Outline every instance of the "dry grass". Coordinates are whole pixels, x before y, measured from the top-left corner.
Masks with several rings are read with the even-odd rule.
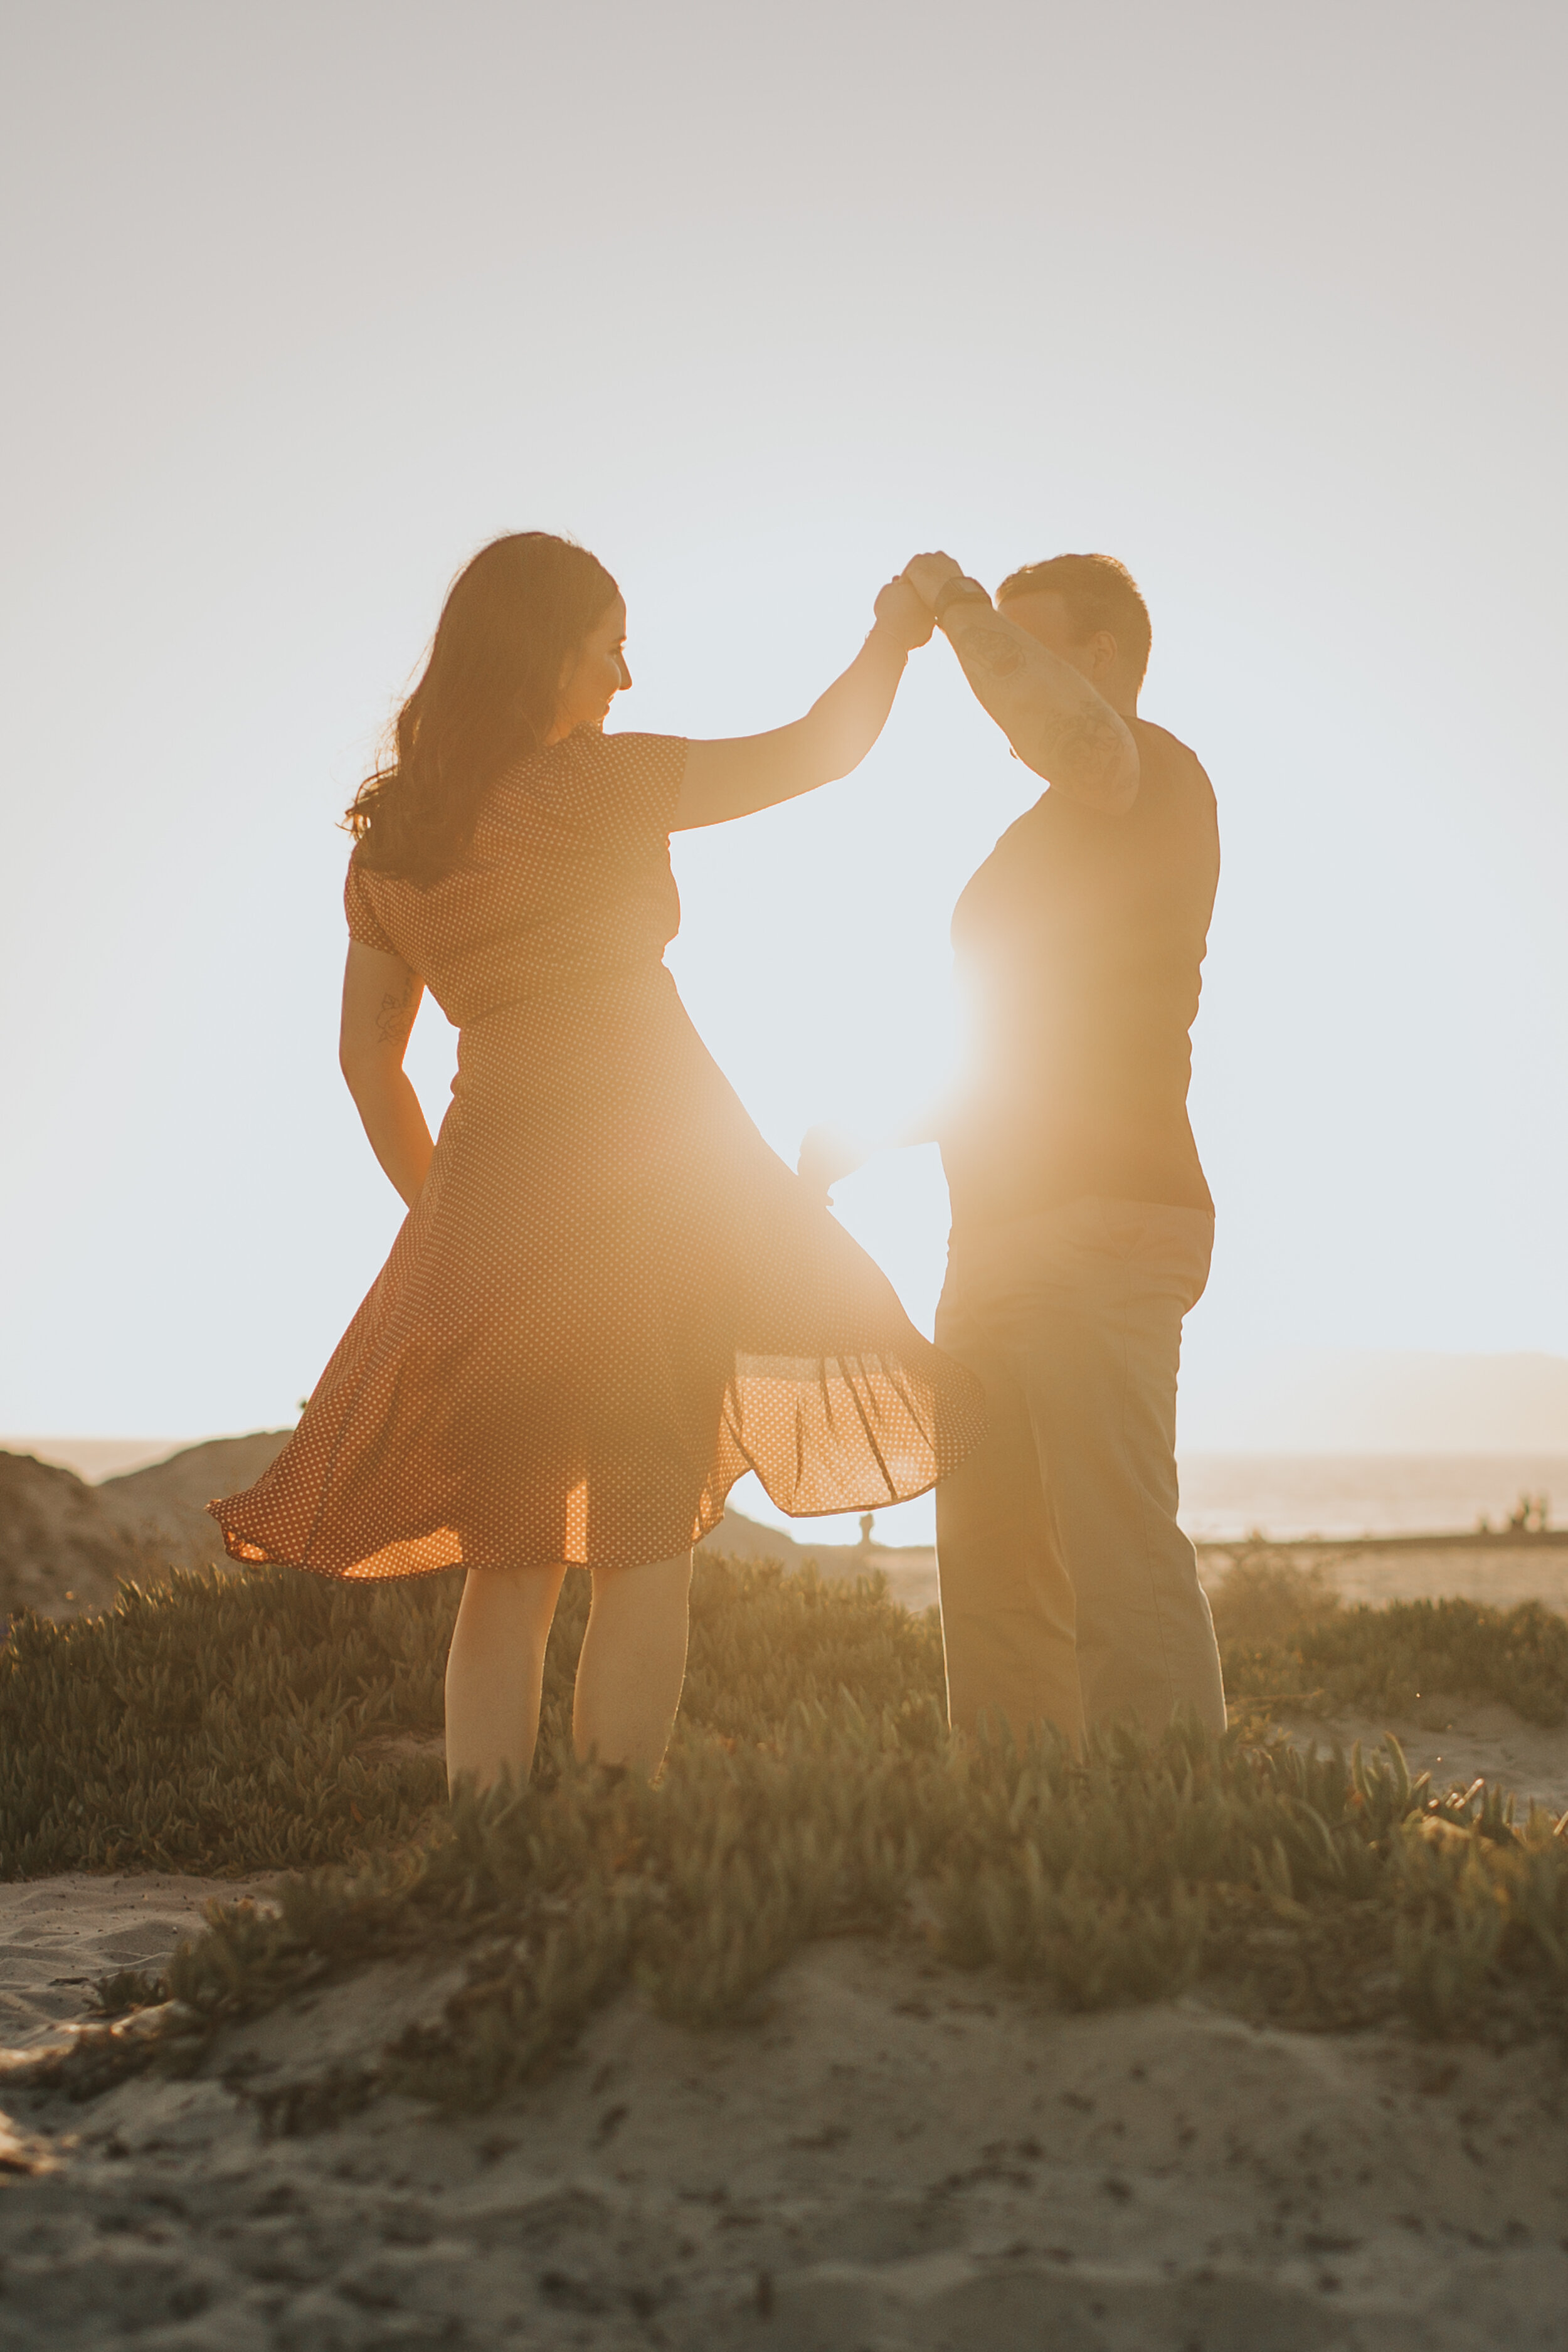
[[[432,1758],[397,1751],[396,1737],[434,1727],[453,1589],[445,1581],[357,1592],[278,1572],[178,1580],[100,1621],[17,1626],[0,1666],[0,1837],[8,1875],[69,1866],[295,1867],[278,1912],[221,1907],[161,1986],[122,1980],[100,1989],[109,2013],[171,1993],[180,2038],[135,2045],[190,2056],[217,2027],[377,1960],[461,1957],[467,1979],[439,2021],[388,2047],[367,2075],[320,2086],[320,2113],[392,2085],[455,2105],[483,2105],[563,2052],[592,2009],[634,1981],[663,2013],[697,2023],[746,2015],[782,1961],[809,1937],[845,1932],[921,1935],[955,1969],[995,1968],[1078,2008],[1153,1999],[1196,1982],[1256,2014],[1338,2027],[1403,2012],[1426,2032],[1547,2030],[1568,1987],[1568,1848],[1544,1816],[1519,1823],[1495,1797],[1483,1810],[1411,1782],[1399,1752],[1312,1760],[1257,1729],[1215,1743],[1181,1726],[1156,1746],[1118,1735],[1076,1759],[1050,1741],[964,1751],[944,1730],[936,1624],[895,1609],[880,1589],[703,1559],[695,1586],[690,1678],[671,1760],[657,1788],[573,1765],[565,1714],[584,1595],[571,1591],[552,1648],[542,1759],[531,1786],[447,1811]],[[1420,1660],[1441,1658],[1447,1688],[1493,1687],[1518,1670],[1540,1708],[1568,1695],[1568,1627],[1447,1603],[1378,1612],[1340,1610],[1327,1592],[1256,1576],[1219,1598],[1233,1675],[1292,1674],[1300,1689],[1389,1689]]]

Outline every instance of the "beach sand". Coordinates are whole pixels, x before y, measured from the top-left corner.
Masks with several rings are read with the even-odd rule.
[[[289,2131],[300,2087],[370,2061],[404,2026],[437,2014],[461,1971],[385,1965],[223,2033],[195,2080],[133,2079],[87,2103],[0,2074],[0,2336],[19,2352],[91,2352],[127,2335],[148,2352],[389,2352],[389,2347],[683,2347],[694,2352],[1477,2352],[1561,2345],[1567,2285],[1568,2074],[1556,2046],[1431,2045],[1402,2029],[1320,2036],[1258,2028],[1197,1998],[1085,2018],[1063,2015],[999,1979],[938,1968],[915,1929],[813,1945],[780,1973],[749,2023],[699,2033],[658,2020],[632,1994],[601,2013],[555,2075],[483,2116],[446,2122],[402,2099],[383,2099],[325,2129]],[[47,2051],[96,1976],[156,1965],[212,1897],[266,1896],[267,1883],[81,1874],[0,1885],[0,2010],[10,2042]],[[1466,1780],[1482,1758],[1514,1766],[1514,1784],[1568,1805],[1568,1731],[1541,1732],[1486,1707],[1442,1734],[1401,1725],[1413,1766]],[[1300,1738],[1379,1737],[1381,1724],[1297,1727]]]
[[[698,2034],[660,2021],[630,1995],[597,2018],[566,2067],[486,2116],[448,2124],[395,2098],[312,2134],[268,2131],[300,2069],[369,2054],[388,2024],[437,2010],[447,1983],[388,1969],[225,2038],[203,2078],[130,2081],[90,2105],[12,2095],[17,2165],[0,2197],[5,2339],[17,2352],[89,2352],[125,2335],[159,2352],[380,2352],[390,2346],[790,2347],[792,2352],[1477,2352],[1560,2345],[1568,2263],[1561,2244],[1568,2167],[1563,2060],[1556,2051],[1430,2047],[1397,2032],[1319,2038],[1256,2028],[1191,2000],[1082,2019],[1054,2014],[1008,1985],[937,1969],[912,1937],[816,1945],[782,1972],[757,2022]]]

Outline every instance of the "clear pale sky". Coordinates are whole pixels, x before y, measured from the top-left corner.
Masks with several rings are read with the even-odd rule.
[[[1194,1381],[1279,1347],[1568,1350],[1567,825],[1557,701],[1563,624],[1563,11],[1544,5],[69,5],[10,13],[0,47],[7,235],[4,593],[5,1312],[0,1428],[197,1434],[289,1421],[381,1262],[399,1216],[335,1071],[344,805],[466,556],[503,528],[569,530],[600,553],[626,590],[635,687],[613,723],[696,735],[752,730],[797,715],[855,650],[877,585],[918,548],[944,545],[984,579],[1062,548],[1123,556],[1151,601],[1156,647],[1142,709],[1194,745],[1218,790],[1226,865],[1195,1041],[1194,1123],[1220,1213],[1215,1278],[1188,1330]],[[696,1022],[771,1141],[789,1155],[813,1118],[897,1116],[921,1101],[948,1052],[946,922],[961,883],[1034,792],[937,646],[915,661],[883,741],[853,779],[787,809],[677,843],[686,921],[671,961]],[[941,1169],[923,1152],[844,1186],[839,1212],[929,1319],[946,1241]],[[413,1064],[437,1113],[452,1044],[429,1007]]]

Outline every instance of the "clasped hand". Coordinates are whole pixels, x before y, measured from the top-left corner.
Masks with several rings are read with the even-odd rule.
[[[879,592],[875,607],[877,623],[909,652],[928,644],[934,627],[934,606],[937,594],[950,579],[963,576],[962,565],[943,551],[922,553],[912,558],[898,579],[889,583]]]
[[[911,587],[928,611],[932,609],[940,591],[950,579],[964,577],[962,565],[942,551],[916,555],[906,566],[902,577]]]

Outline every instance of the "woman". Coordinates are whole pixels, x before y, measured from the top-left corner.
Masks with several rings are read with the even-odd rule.
[[[877,1507],[924,1491],[959,1462],[983,1425],[977,1384],[912,1330],[886,1279],[762,1139],[693,1030],[661,957],[679,924],[668,833],[732,820],[847,774],[878,740],[910,651],[931,635],[931,615],[906,583],[889,584],[858,657],[798,722],[752,738],[707,742],[600,731],[616,695],[628,688],[625,607],[614,580],[586,551],[543,532],[503,537],[478,554],[450,590],[424,675],[398,717],[394,761],[369,779],[353,804],[341,1062],[376,1156],[410,1210],[384,1267],[325,1370],[292,1440],[256,1486],[213,1506],[232,1556],[361,1580],[468,1568],[446,1674],[448,1777],[526,1776],[535,1746],[545,1644],[566,1563],[589,1568],[594,1590],[574,1704],[577,1751],[651,1771],[664,1756],[684,1675],[691,1546],[721,1519],[729,1486],[750,1468],[786,1512],[814,1514]],[[402,1059],[426,985],[460,1032],[453,1099],[434,1145]]]

